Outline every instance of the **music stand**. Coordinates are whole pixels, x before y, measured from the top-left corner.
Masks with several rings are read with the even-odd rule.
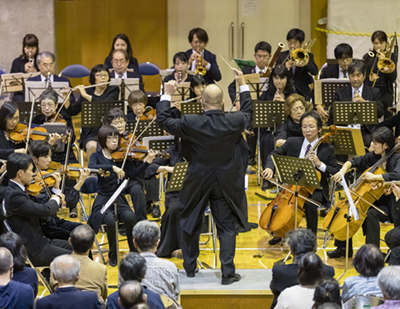
[[[178,84],[177,88],[175,92],[172,96],[171,98],[171,102],[179,101],[183,101],[189,98],[190,94],[190,83],[188,82],[184,82],[179,84]]]
[[[168,136],[152,136],[144,137],[142,141],[143,145],[147,147],[149,149],[156,150],[162,152],[169,148],[174,142],[174,136],[170,135],[166,135]]]
[[[267,91],[268,89],[268,82],[269,78],[264,77],[260,77],[260,73],[253,73],[249,74],[245,74],[244,76],[246,83],[249,87],[250,92],[252,100],[259,100],[263,91]],[[240,91],[240,89],[238,84],[236,81],[236,90],[237,98]]]
[[[123,110],[126,108],[124,102],[100,102],[96,101],[92,102],[85,101],[82,102],[81,121],[81,127],[101,127],[103,123],[103,118],[112,108],[117,107]]]
[[[360,129],[344,127],[337,127],[337,133],[333,136],[332,146],[333,144],[335,154],[342,155],[352,155],[361,156],[365,155],[365,150],[363,141],[361,131]],[[329,132],[329,127],[322,127],[322,135]]]
[[[328,78],[330,79],[315,80],[314,84],[315,92],[315,105],[324,105],[326,110],[331,106],[333,101],[335,97],[335,93],[337,89],[347,86],[349,83],[349,79],[340,79]]]
[[[141,137],[156,136],[162,136],[164,135],[164,131],[158,125],[156,121],[154,121],[147,129],[143,134]],[[148,126],[151,121],[152,120],[140,120],[138,125],[137,130],[135,135],[137,136]],[[129,132],[133,132],[136,124],[136,121],[128,121],[126,124],[126,130],[129,130]]]
[[[376,124],[377,122],[377,107],[376,102],[372,101],[360,102],[345,101],[347,102],[333,102],[333,107],[334,125],[340,125],[361,124],[359,125]]]
[[[187,114],[192,114],[201,115],[203,114],[203,110],[202,106],[200,102],[188,102],[186,103],[181,103],[181,113],[182,117]]]
[[[32,101],[33,97],[38,98],[39,98],[42,92],[48,89],[46,86],[46,82],[38,81],[26,81],[25,84],[25,101]],[[50,82],[51,88],[58,93],[61,90],[65,88],[69,87],[69,83],[64,81],[62,82]],[[58,95],[58,103],[63,103],[63,97],[60,95]]]
[[[25,87],[25,82],[28,78],[33,77],[34,77],[40,74],[40,72],[35,72],[31,73],[19,73],[3,74],[1,75],[1,79],[2,85],[4,92],[8,93],[13,92],[20,92],[24,91]]]
[[[285,102],[269,101],[253,101],[253,120],[252,124],[253,128],[258,128],[258,173],[257,180],[259,186],[261,181],[260,177],[261,161],[260,132],[260,128],[267,128],[272,127],[274,128],[273,132],[274,140],[274,148],[276,144],[276,131],[277,127],[281,125],[286,119],[284,110],[284,106]]]
[[[182,189],[184,180],[186,175],[188,166],[188,162],[184,162],[180,163],[177,163],[174,167],[174,169],[170,179],[168,183],[168,187],[166,192],[180,191]]]
[[[18,106],[19,111],[20,115],[20,122],[30,123],[29,122],[30,115],[31,111],[31,108],[32,102],[15,102]],[[39,102],[35,102],[33,114],[33,118],[41,113],[40,103]]]
[[[122,100],[127,101],[130,93],[134,90],[139,90],[140,88],[139,82],[139,78],[125,78],[127,79],[119,78],[111,78],[110,83],[111,81],[110,85],[118,86],[120,90],[119,95],[119,100]]]

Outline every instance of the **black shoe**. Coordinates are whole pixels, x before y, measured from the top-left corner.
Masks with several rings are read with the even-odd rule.
[[[117,266],[118,264],[117,257],[115,256],[110,256],[109,259],[109,265],[113,267]]]
[[[146,204],[146,208],[147,214],[151,214],[152,210],[153,210],[153,206],[151,202],[147,202]]]
[[[257,223],[249,222],[251,229],[257,229],[258,228],[258,224]]]
[[[327,252],[328,257],[331,258],[338,258],[345,257],[346,250],[345,249],[345,248],[338,247],[333,251]],[[353,256],[353,252],[352,249],[350,249],[348,255],[349,259],[350,258]]]
[[[233,283],[236,282],[240,281],[241,277],[240,274],[233,274],[235,275],[227,276],[223,275],[222,277],[221,284],[224,285],[228,285]]]
[[[156,204],[153,205],[153,211],[152,209],[151,216],[154,218],[160,218],[161,216],[160,206]]]
[[[78,216],[77,209],[76,207],[70,210],[70,212],[69,217],[72,218],[77,218]]]
[[[268,190],[270,187],[270,182],[264,179],[263,180],[261,190],[264,191]]]
[[[41,273],[46,280],[46,281],[50,282],[50,268],[45,268],[43,269],[42,269]]]
[[[119,229],[119,234],[122,236],[127,236],[126,231],[126,230],[125,226],[121,226]]]
[[[275,245],[281,242],[282,240],[283,239],[278,237],[274,237],[270,240],[269,241],[269,245]]]
[[[196,276],[194,275],[200,271],[198,270],[200,269],[196,268],[195,272],[191,273],[193,272],[187,272],[186,274],[188,278],[192,278]]]

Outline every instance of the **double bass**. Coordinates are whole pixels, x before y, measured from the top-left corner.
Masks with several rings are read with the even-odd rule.
[[[262,214],[259,221],[259,226],[275,237],[285,238],[287,232],[295,229],[296,222],[300,222],[304,215],[304,204],[308,198],[313,192],[315,188],[309,188],[298,186],[297,188],[298,192],[297,207],[297,217],[296,219],[295,204],[295,185],[286,185],[282,185],[283,190],[278,195],[267,207]],[[311,150],[311,151],[315,151],[321,143],[326,143],[331,136],[337,133],[337,128],[334,126],[330,126],[330,131],[319,138],[317,142]],[[317,171],[319,180],[321,180],[321,175],[319,171]]]

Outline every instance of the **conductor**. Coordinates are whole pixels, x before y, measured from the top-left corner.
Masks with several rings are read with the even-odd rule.
[[[216,223],[218,235],[220,242],[220,256],[222,276],[221,284],[226,285],[240,280],[240,275],[235,273],[234,261],[236,241],[236,222],[244,228],[249,229],[246,215],[240,207],[245,196],[244,187],[244,175],[242,167],[242,154],[239,148],[243,138],[241,134],[252,115],[251,99],[248,87],[245,82],[242,72],[234,69],[234,78],[240,86],[241,98],[241,110],[237,112],[224,114],[223,109],[224,103],[222,90],[215,84],[208,85],[202,95],[201,102],[204,113],[200,115],[187,115],[179,119],[172,118],[170,104],[171,96],[176,91],[177,81],[170,81],[164,85],[165,92],[157,106],[157,118],[160,126],[169,133],[181,138],[182,150],[182,156],[187,159],[189,163],[187,172],[179,198],[179,207],[181,216],[183,265],[188,277],[194,277],[196,270],[196,261],[199,254],[199,239],[202,220],[206,206],[210,203],[211,210]]]

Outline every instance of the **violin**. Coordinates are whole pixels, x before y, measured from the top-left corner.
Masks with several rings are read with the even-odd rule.
[[[52,117],[52,119],[47,122],[60,123],[67,125],[67,122],[59,112],[56,116]]]
[[[148,151],[146,146],[144,146],[140,143],[138,143],[142,146],[139,146],[131,147],[128,152],[128,157],[134,160],[138,160],[140,161],[144,160],[147,155]],[[127,151],[128,145],[126,145],[126,146],[118,148],[111,153],[111,155],[112,159],[116,162],[120,162],[124,160]],[[169,153],[156,151],[156,156],[160,156],[164,158],[165,159],[169,159],[170,157]]]
[[[310,188],[299,186],[297,186],[298,195],[297,204],[297,217],[296,219],[295,202],[295,196],[296,186],[285,184],[282,191],[278,195],[267,207],[262,214],[259,221],[259,226],[275,237],[285,238],[287,232],[288,232],[294,229],[304,216],[304,204],[310,195],[314,192],[315,188]],[[320,137],[317,142],[311,150],[314,151],[318,148],[320,144],[328,142],[330,137],[337,133],[337,127],[332,125],[329,132]],[[317,170],[318,179],[321,180],[321,173]]]
[[[36,196],[42,191],[44,186],[53,187],[55,183],[55,178],[51,176],[56,173],[58,173],[58,171],[50,172],[41,171],[42,175],[44,182],[44,183],[39,175],[36,175],[32,181],[26,188],[28,194],[32,196]]]
[[[363,223],[367,215],[367,212],[369,208],[376,201],[384,194],[385,186],[378,186],[372,190],[371,185],[372,183],[364,179],[363,180],[363,175],[368,172],[372,173],[375,175],[387,173],[381,166],[385,162],[395,153],[400,149],[400,143],[397,143],[391,150],[390,152],[386,154],[370,168],[363,172],[357,181],[349,187],[351,197],[357,210],[358,210],[359,220],[351,220],[349,224],[349,239],[356,233]],[[347,196],[328,212],[324,219],[323,224],[324,229],[329,230],[334,235],[335,239],[342,241],[347,241],[347,222],[346,218],[348,214],[349,202]],[[378,207],[376,209],[382,212]]]
[[[60,172],[60,174],[65,174],[69,177],[68,178],[77,180],[80,176],[80,174],[79,170],[85,168],[78,164],[70,164],[68,165],[66,170],[64,170],[64,166],[60,162],[56,162],[52,161],[50,164],[48,171],[53,172]],[[90,169],[89,167],[89,169],[91,173],[95,173],[101,176],[102,177],[106,177],[110,176],[110,172],[109,171],[105,171],[101,169]]]
[[[145,120],[152,120],[156,115],[156,110],[149,106],[147,106],[143,114],[141,115],[139,119],[140,121]]]
[[[10,138],[13,142],[17,144],[20,143],[25,142],[25,140],[28,135],[28,129],[27,125],[20,123],[18,123],[14,129],[10,132]],[[29,136],[31,141],[32,140],[44,140],[51,135],[47,132],[46,128],[42,127],[38,126],[40,127],[31,128]]]

